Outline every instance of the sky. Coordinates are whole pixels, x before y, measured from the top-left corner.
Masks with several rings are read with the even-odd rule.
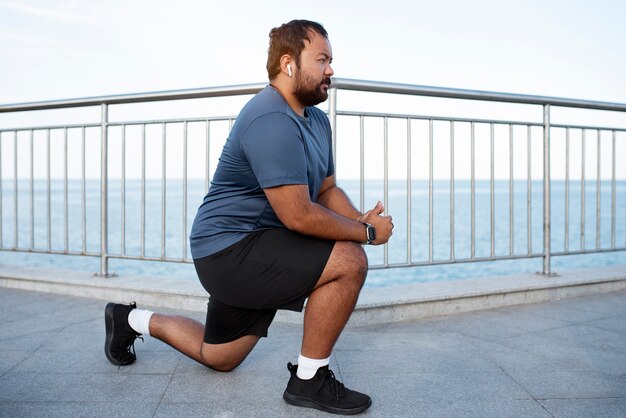
[[[326,2],[214,0],[97,0],[0,0],[0,104],[142,92],[266,82],[265,64],[269,29],[296,17],[319,21],[328,30],[333,49],[335,76],[345,78],[596,100],[626,103],[626,55],[622,52],[626,37],[626,2],[619,0],[582,1],[578,0],[525,1],[487,0],[462,1],[458,0],[354,0]]]

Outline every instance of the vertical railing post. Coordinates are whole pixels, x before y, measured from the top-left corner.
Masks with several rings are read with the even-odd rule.
[[[336,165],[337,158],[336,153],[337,149],[336,145],[337,131],[337,87],[330,87],[329,92],[329,102],[328,115],[331,127],[333,156],[335,165]]]
[[[108,105],[104,102],[101,106],[101,229],[100,268],[99,275],[103,277],[109,277],[108,266]]]
[[[543,275],[551,275],[551,246],[550,205],[550,117],[550,105],[546,103],[543,107],[543,194],[543,230],[544,244],[543,267]]]

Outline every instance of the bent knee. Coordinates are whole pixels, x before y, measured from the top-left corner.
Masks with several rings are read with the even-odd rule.
[[[210,344],[204,343],[200,352],[200,362],[205,365],[215,370],[223,372],[230,372],[240,365],[251,351],[261,337],[249,334],[231,342],[222,344]]]
[[[212,369],[221,372],[228,372],[232,371],[236,368],[237,368],[240,363],[235,363],[237,364],[231,363],[217,363],[219,364],[207,365],[207,366]]]
[[[327,283],[340,279],[354,283],[359,290],[363,284],[367,275],[368,265],[367,257],[364,250],[359,244],[348,241],[337,241],[334,247],[320,279],[317,284],[316,288]]]
[[[368,269],[368,261],[366,253],[362,246],[354,242],[345,241],[337,242],[340,247],[341,256],[342,260],[341,264],[345,266],[345,268],[350,270],[356,274],[354,275],[363,280],[365,279]]]
[[[238,360],[227,359],[213,360],[203,359],[202,363],[206,366],[214,370],[221,372],[229,372],[234,370],[240,365],[242,361],[237,359]]]

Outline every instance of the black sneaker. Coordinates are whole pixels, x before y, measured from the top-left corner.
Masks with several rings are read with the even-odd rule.
[[[283,395],[284,400],[288,403],[293,405],[318,409],[329,413],[349,415],[361,413],[369,407],[372,402],[370,397],[364,394],[349,389],[336,379],[333,372],[326,366],[319,368],[315,376],[309,380],[303,380],[298,378],[296,374],[297,367],[288,362],[288,369],[291,374],[287,387]]]
[[[117,366],[123,366],[131,364],[136,360],[136,356],[134,348],[134,340],[141,335],[133,330],[128,323],[128,316],[131,310],[137,308],[134,302],[128,305],[108,303],[105,309],[105,320],[106,334],[104,351],[107,358],[110,362]]]

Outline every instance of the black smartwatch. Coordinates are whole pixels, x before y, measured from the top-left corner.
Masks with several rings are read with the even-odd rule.
[[[364,225],[366,230],[366,240],[365,244],[369,244],[371,245],[376,239],[376,232],[375,227],[368,223],[363,222]]]

